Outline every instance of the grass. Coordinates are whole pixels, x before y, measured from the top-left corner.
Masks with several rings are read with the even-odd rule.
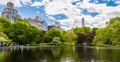
[[[63,42],[64,45],[68,45],[75,46],[77,44],[74,42]]]
[[[75,46],[77,44],[74,42],[61,42],[57,45],[62,46]],[[49,46],[53,44],[50,42],[48,43],[40,43],[40,46]]]

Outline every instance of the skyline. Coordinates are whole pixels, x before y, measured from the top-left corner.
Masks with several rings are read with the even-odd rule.
[[[6,3],[10,1],[10,2],[14,3],[15,7],[15,9],[19,10],[18,11],[18,15],[19,13],[22,18],[27,18],[32,17],[30,18],[35,18],[35,16],[39,16],[43,19],[48,23],[48,25],[54,24],[55,21],[59,21],[61,24],[61,26],[62,28],[67,30],[73,28],[71,27],[81,26],[82,24],[81,19],[84,18],[85,18],[85,26],[94,27],[105,27],[105,24],[108,20],[109,22],[109,19],[120,15],[120,4],[119,0],[90,0],[65,0],[67,1],[63,0],[3,0],[5,1],[0,1],[0,14],[5,7]]]

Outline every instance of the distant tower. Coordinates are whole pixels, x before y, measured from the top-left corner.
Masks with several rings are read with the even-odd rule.
[[[84,18],[82,18],[82,27],[84,27]]]
[[[60,29],[60,22],[56,21],[58,22],[55,22],[54,26],[59,29]]]
[[[36,20],[34,21],[41,21],[39,16],[36,16]]]
[[[12,21],[12,22],[17,18],[21,18],[19,14],[18,16],[18,12],[15,8],[14,10],[14,4],[10,2],[8,2],[7,5],[3,11],[2,10],[1,16],[6,18]]]
[[[8,8],[12,8],[13,9],[14,8],[14,4],[10,2],[8,2],[7,5]]]

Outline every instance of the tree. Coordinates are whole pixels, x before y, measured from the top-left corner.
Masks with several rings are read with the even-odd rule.
[[[40,35],[41,37],[41,42],[44,42],[44,38],[46,31],[42,30]]]
[[[78,28],[78,27],[74,29],[74,33],[77,35],[80,33],[87,34],[85,33],[91,32],[91,28],[89,27],[83,26],[85,27]]]
[[[77,40],[77,36],[73,33],[75,32],[68,32],[64,35],[63,39],[64,37],[64,42],[76,42]]]
[[[93,44],[96,45],[100,46],[109,45],[110,43],[111,33],[111,29],[107,28],[102,28],[97,30],[96,35],[93,41]]]
[[[62,41],[62,35],[61,31],[55,28],[53,28],[51,29],[45,33],[44,42],[51,42],[54,37],[56,37],[60,38],[60,41]]]
[[[94,37],[94,33],[90,32],[88,33],[86,33],[85,36],[85,41],[89,46],[93,41]]]
[[[64,36],[67,32],[68,31],[62,30],[61,29],[62,37],[64,37]]]
[[[0,25],[0,32],[3,32],[3,26],[1,22]]]
[[[23,45],[35,43],[39,43],[40,41],[40,36],[41,30],[33,26],[32,26],[29,24],[23,21],[19,22],[15,22],[11,25],[12,26],[8,28],[5,32],[9,37],[9,38],[13,40],[13,42],[17,43],[18,44],[23,44]]]
[[[81,33],[80,33],[77,35],[78,39],[77,44],[80,45],[82,45],[85,41],[85,34]]]
[[[120,17],[116,17],[111,19],[109,20],[111,21],[107,22],[107,27],[106,28],[102,28],[97,30],[96,35],[94,39],[93,44],[101,46],[108,45],[120,46]]]
[[[41,37],[40,33],[41,35],[41,30],[37,28],[34,26],[28,26],[28,27],[24,33],[25,37],[26,39],[27,37],[26,41],[30,41],[28,43],[32,45],[37,43],[38,45],[41,41]]]
[[[90,27],[88,27],[84,26],[86,27],[76,28],[74,29],[74,33],[77,35],[78,39],[77,44],[80,44],[81,45],[85,42],[91,43],[94,36],[93,35],[92,31]]]
[[[91,28],[89,27],[84,26],[84,27],[81,28],[83,29],[85,34],[89,32],[91,32]]]
[[[107,27],[109,27],[116,22],[120,21],[120,17],[113,17],[115,18],[111,18],[109,22],[105,23],[107,24]]]
[[[11,41],[7,35],[5,35],[7,34],[3,32],[11,26],[11,25],[10,21],[5,18],[1,17],[0,18],[0,36],[2,39],[0,40],[5,39],[3,40],[8,42]]]
[[[11,24],[9,20],[5,18],[1,17],[0,18],[0,23],[2,23],[3,27],[3,28],[7,28],[10,27]]]
[[[92,29],[92,34],[93,32],[96,36],[96,32],[98,28],[97,29],[96,27]]]
[[[112,37],[110,39],[112,45],[119,45],[120,47],[120,19],[119,21],[112,23],[109,28],[113,31],[111,33]]]
[[[78,27],[74,29],[74,33],[77,35],[80,33],[84,33],[84,30],[82,28],[78,28]]]
[[[59,44],[60,44],[61,41],[60,40],[58,37],[54,37],[52,40],[52,44],[56,46]]]

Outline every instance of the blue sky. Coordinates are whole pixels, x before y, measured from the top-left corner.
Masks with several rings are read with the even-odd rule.
[[[32,17],[30,18],[35,18],[35,16],[39,16],[43,19],[46,20],[46,21],[48,24],[49,25],[53,24],[55,21],[59,21],[61,24],[61,26],[62,28],[68,30],[66,29],[71,29],[72,27],[76,27],[76,26],[80,27],[81,25],[81,18],[85,18],[85,24],[86,26],[95,27],[105,27],[105,24],[108,20],[109,22],[109,19],[113,17],[120,16],[120,8],[119,10],[120,6],[120,1],[118,0],[0,0],[0,13],[1,13],[3,9],[4,9],[7,2],[10,1],[14,3],[15,7],[15,9],[17,9],[19,14],[20,14],[22,18],[27,18]]]

